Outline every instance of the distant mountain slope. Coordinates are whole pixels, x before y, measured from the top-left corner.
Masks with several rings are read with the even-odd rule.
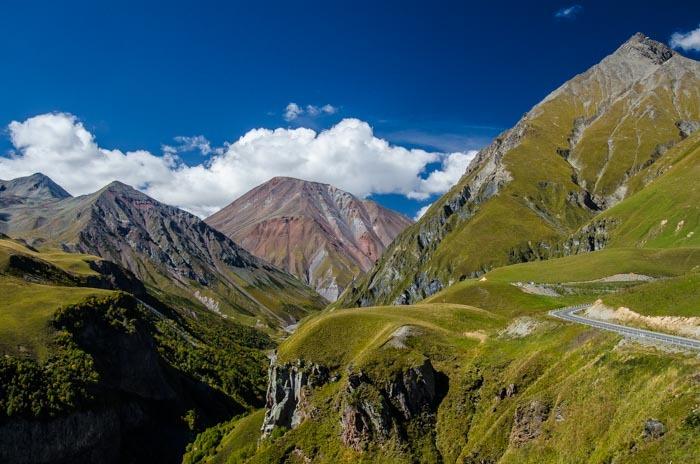
[[[601,62],[558,88],[532,109],[511,129],[505,132],[477,155],[458,184],[432,206],[419,222],[400,235],[372,271],[342,296],[337,306],[349,306],[416,302],[459,280],[478,275],[493,267],[550,256],[553,244],[559,243],[601,211],[614,205],[640,186],[637,174],[663,159],[667,150],[700,127],[700,63],[683,57],[662,44],[637,34]]]
[[[0,207],[6,207],[17,204],[34,203],[38,203],[67,198],[71,196],[69,193],[45,175],[38,173],[30,176],[18,178],[11,180],[0,180]]]
[[[316,289],[322,295],[332,302],[354,278],[371,267],[395,237],[412,222],[405,216],[382,207],[371,201],[361,200],[348,193],[329,185],[284,177],[276,177],[250,191],[204,221],[224,233],[250,252],[295,275]]]
[[[278,327],[292,323],[312,310],[321,308],[325,303],[316,293],[294,277],[251,255],[225,236],[194,216],[177,208],[165,205],[124,184],[114,182],[96,193],[79,197],[58,199],[44,204],[25,207],[18,205],[0,210],[0,231],[12,236],[28,239],[33,245],[43,247],[58,247],[69,251],[93,254],[117,263],[133,272],[145,282],[158,290],[203,302],[212,310],[252,324],[258,321]]]

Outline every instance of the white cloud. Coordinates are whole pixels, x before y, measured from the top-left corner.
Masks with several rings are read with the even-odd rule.
[[[185,152],[198,151],[203,155],[208,155],[216,151],[212,147],[210,141],[202,135],[195,136],[178,136],[174,137],[175,142],[177,142],[177,145],[163,145],[162,150],[166,153],[176,154]]]
[[[222,148],[212,150],[206,162],[193,166],[185,165],[174,152],[166,150],[162,156],[140,150],[130,152],[101,148],[79,120],[70,114],[57,113],[39,115],[21,122],[14,121],[8,126],[11,140],[17,151],[9,157],[0,157],[0,180],[43,172],[75,195],[93,192],[114,180],[130,184],[161,201],[181,207],[203,217],[213,213],[250,189],[276,176],[288,176],[328,183],[362,197],[373,194],[396,193],[420,199],[445,192],[459,179],[475,152],[446,154],[397,146],[375,136],[371,127],[365,122],[355,119],[345,119],[329,129],[319,132],[306,128],[254,129]],[[439,163],[439,168],[425,175],[426,166]]]
[[[432,205],[432,203],[429,204],[420,208],[415,215],[413,219],[415,220],[413,221],[418,221],[428,210]]]
[[[328,104],[322,106],[308,105],[304,108],[294,102],[290,102],[285,108],[284,114],[283,116],[285,120],[290,122],[298,118],[303,115],[306,115],[312,118],[322,115],[331,115],[338,112],[338,108]]]
[[[694,51],[700,51],[700,25],[697,29],[684,33],[677,32],[672,35],[669,43],[672,48],[680,48],[687,51],[693,50]]]
[[[285,107],[284,119],[288,121],[292,121],[301,115],[304,111],[298,104],[291,102]]]
[[[461,177],[464,173],[468,165],[477,153],[476,149],[465,153],[461,152],[450,153],[441,157],[441,169],[433,171],[424,179],[421,179],[417,189],[408,193],[407,197],[417,199],[425,199],[434,194],[440,194],[445,192],[458,182]]]
[[[564,19],[574,19],[577,15],[583,11],[583,6],[576,4],[571,6],[562,8],[558,10],[554,13],[555,18]]]

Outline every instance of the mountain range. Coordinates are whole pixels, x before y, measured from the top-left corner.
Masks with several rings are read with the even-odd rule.
[[[90,195],[74,197],[42,173],[0,183],[0,461],[24,463],[116,462],[267,463],[616,463],[700,462],[700,361],[694,348],[667,342],[672,336],[700,341],[700,64],[641,34],[635,34],[612,54],[552,92],[475,157],[460,180],[416,222],[328,185],[284,177],[271,178],[204,221],[116,181]],[[551,317],[564,308],[572,318]]]
[[[396,236],[413,222],[406,217],[368,200],[362,200],[330,185],[285,177],[276,177],[253,189],[205,220],[209,225],[222,232],[251,253],[296,276],[311,286],[329,301],[334,301],[353,280],[372,267]]]
[[[93,194],[73,197],[44,175],[36,174],[31,176],[3,182],[0,186],[0,231],[12,237],[21,237],[33,246],[96,255],[120,265],[129,270],[153,288],[205,305],[214,311],[252,325],[259,324],[272,327],[286,326],[324,305],[324,300],[296,278],[253,256],[230,239],[190,213],[161,203],[122,183],[114,182]]]

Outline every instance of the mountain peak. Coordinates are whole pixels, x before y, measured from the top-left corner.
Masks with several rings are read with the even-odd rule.
[[[5,196],[12,195],[17,200],[51,200],[68,198],[72,196],[64,189],[47,176],[41,173],[33,173],[35,174],[6,181],[0,180],[0,192]]]
[[[675,52],[666,45],[650,38],[641,32],[637,32],[628,39],[613,55],[621,55],[642,57],[658,65],[665,62],[675,55]]]
[[[118,180],[114,180],[100,190],[100,192],[123,193],[141,193],[133,187]]]
[[[275,185],[281,184],[300,185],[312,185],[329,186],[330,184],[319,182],[306,180],[293,177],[285,176],[277,176],[272,178],[268,181],[260,185],[272,184]]]
[[[249,252],[287,270],[311,285],[322,295],[333,302],[355,277],[372,266],[396,235],[412,222],[406,217],[372,203],[368,204],[351,194],[327,184],[286,177],[274,177],[243,195],[217,213],[206,219],[207,223],[231,238]]]

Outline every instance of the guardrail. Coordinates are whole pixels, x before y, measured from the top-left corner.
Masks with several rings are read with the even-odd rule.
[[[591,303],[570,306],[549,311],[549,315],[565,321],[578,323],[603,330],[614,332],[627,337],[654,341],[689,349],[700,351],[700,340],[696,340],[687,338],[623,325],[588,318],[575,314],[591,306]]]

